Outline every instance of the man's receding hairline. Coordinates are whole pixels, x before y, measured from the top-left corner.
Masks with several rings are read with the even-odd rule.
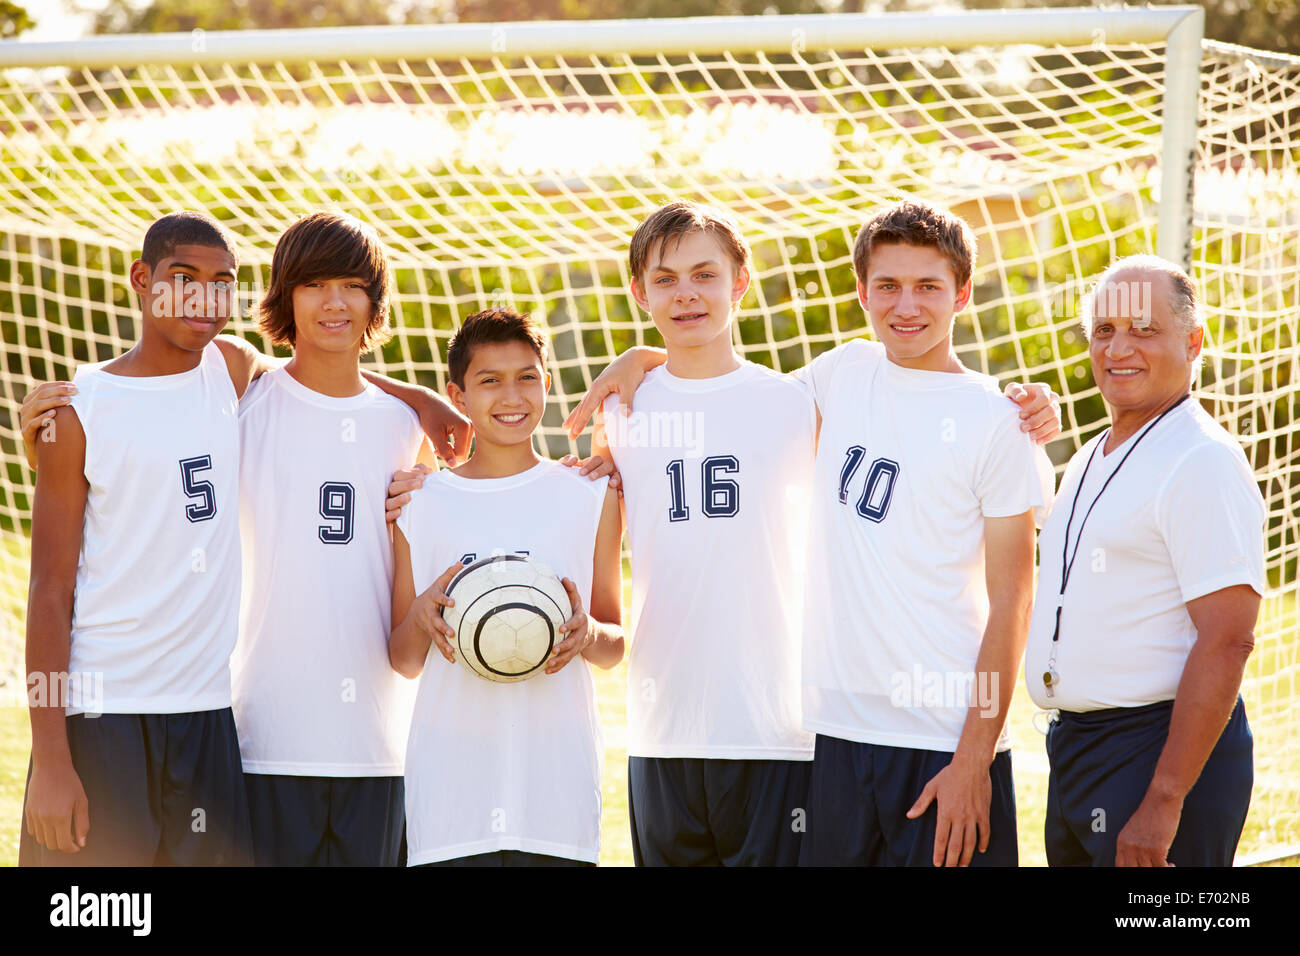
[[[1166,296],[1164,303],[1176,324],[1179,316],[1172,307],[1171,297],[1177,293],[1174,276],[1166,270],[1149,263],[1134,263],[1124,265],[1112,274],[1103,276],[1094,289],[1091,298],[1091,314],[1095,319],[1097,306],[1102,300],[1101,294],[1105,289],[1119,284],[1137,281],[1141,278],[1156,276],[1165,280],[1167,287],[1164,291]]]

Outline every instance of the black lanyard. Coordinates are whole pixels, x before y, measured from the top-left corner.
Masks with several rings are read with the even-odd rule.
[[[1055,660],[1056,645],[1059,641],[1063,598],[1084,532],[1088,518],[1104,493],[1143,438],[1165,417],[1190,398],[1188,392],[1158,416],[1139,434],[1093,500],[1083,518],[1072,552],[1068,551],[1070,531],[1081,493],[1089,470],[1097,453],[1104,445],[1109,433],[1098,442],[1090,456],[1075,492],[1062,546],[1062,573],[1056,609],[1049,668],[1043,675],[1044,684],[1050,690],[1058,680],[1052,668]]]

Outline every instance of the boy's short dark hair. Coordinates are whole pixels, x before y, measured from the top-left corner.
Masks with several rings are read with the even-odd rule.
[[[390,275],[387,259],[377,234],[373,228],[350,216],[336,212],[322,211],[307,216],[292,224],[278,240],[273,254],[270,283],[260,306],[259,329],[276,345],[294,345],[296,338],[292,301],[294,288],[311,281],[354,276],[365,281],[372,308],[371,316],[361,341],[361,352],[366,353],[387,341],[393,335],[388,323]]]
[[[465,381],[475,346],[519,341],[532,348],[544,370],[547,362],[547,341],[544,332],[528,314],[505,309],[491,309],[478,312],[467,317],[450,342],[448,353],[449,379],[460,388],[464,389]]]
[[[637,227],[631,240],[629,254],[631,277],[635,280],[641,279],[649,265],[649,258],[656,249],[662,249],[670,242],[678,242],[687,235],[697,232],[703,232],[717,239],[737,272],[750,263],[751,254],[737,224],[727,213],[715,208],[688,201],[675,201],[659,208]]]
[[[194,245],[215,247],[225,249],[235,263],[239,262],[233,239],[215,219],[204,213],[192,211],[178,211],[161,217],[150,226],[145,235],[142,248],[141,258],[153,271],[162,260],[170,257],[178,245]]]
[[[853,265],[859,282],[867,282],[869,254],[875,246],[882,244],[901,244],[938,249],[947,259],[953,271],[958,289],[964,287],[973,274],[976,251],[974,234],[966,222],[948,211],[917,200],[904,200],[879,212],[860,228],[853,249]]]

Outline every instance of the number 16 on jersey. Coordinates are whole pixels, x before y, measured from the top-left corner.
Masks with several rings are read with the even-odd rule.
[[[704,458],[701,467],[701,510],[706,517],[714,518],[735,516],[739,512],[740,492],[738,481],[723,477],[728,474],[738,474],[740,465],[737,457],[730,455],[720,455]],[[689,520],[690,510],[686,500],[687,471],[684,459],[676,459],[669,462],[666,472],[669,479],[670,493],[669,520],[673,522]]]

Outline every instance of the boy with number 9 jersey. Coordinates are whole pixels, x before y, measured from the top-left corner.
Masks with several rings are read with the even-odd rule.
[[[265,373],[250,386],[239,406],[241,534],[245,560],[239,641],[232,659],[234,705],[248,793],[257,865],[398,865],[403,835],[403,757],[414,688],[387,665],[392,563],[383,503],[390,475],[427,445],[413,409],[361,377],[360,356],[388,339],[389,266],[375,230],[348,216],[321,211],[293,223],[277,241],[267,293],[261,307],[261,330],[271,342],[295,349],[288,363]]]

